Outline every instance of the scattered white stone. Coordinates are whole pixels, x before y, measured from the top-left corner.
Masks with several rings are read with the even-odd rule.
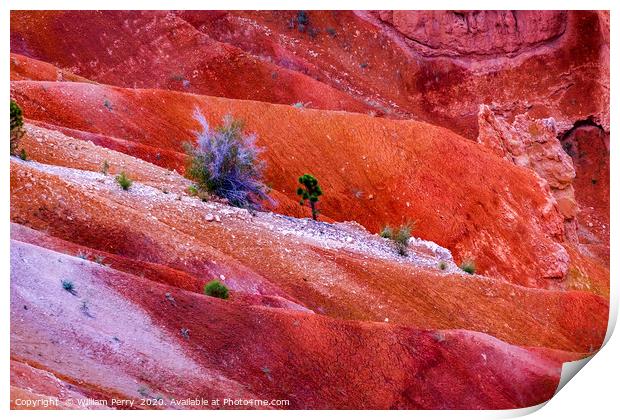
[[[215,220],[215,219],[214,215],[209,213],[209,214],[206,215],[205,218],[206,221],[210,222],[214,220]]]

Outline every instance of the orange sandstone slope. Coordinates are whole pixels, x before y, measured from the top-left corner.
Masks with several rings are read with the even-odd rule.
[[[73,254],[80,252],[101,255],[117,269],[136,275],[149,275],[153,280],[200,293],[205,280],[224,275],[227,284],[249,301],[265,299],[294,307],[300,305],[312,311],[343,319],[395,322],[429,328],[460,328],[486,332],[511,343],[585,352],[600,345],[606,326],[606,299],[589,293],[548,291],[524,288],[493,279],[459,274],[448,252],[419,241],[412,247],[408,258],[398,257],[385,240],[354,226],[317,223],[268,214],[250,215],[245,211],[188,197],[184,190],[189,181],[153,165],[56,133],[30,126],[31,139],[25,144],[39,163],[54,162],[52,166],[14,161],[12,171],[12,220],[58,238],[54,240],[19,230],[13,234],[17,239]],[[99,166],[96,156],[109,160],[112,174],[125,169],[139,184],[126,194],[116,186],[111,175],[96,174]],[[220,217],[220,222],[205,222],[206,214]],[[447,263],[446,271],[439,270],[439,261]],[[53,157],[39,152],[46,149],[53,150]],[[29,191],[46,191],[38,196]]]
[[[11,53],[10,58],[10,76],[11,80],[33,80],[64,81],[89,82],[89,80],[57,67],[49,63],[31,58],[26,56]]]
[[[563,288],[561,281],[568,269],[568,255],[560,243],[563,239],[562,219],[548,193],[529,170],[517,167],[489,153],[485,148],[444,129],[417,122],[380,119],[358,114],[295,109],[294,107],[192,95],[160,90],[136,90],[81,83],[36,82],[16,81],[11,84],[13,96],[21,103],[28,118],[73,130],[69,134],[79,136],[83,132],[118,138],[136,145],[122,150],[178,170],[183,167],[182,142],[192,137],[197,124],[192,117],[193,108],[199,107],[211,123],[216,123],[228,112],[245,121],[247,129],[257,133],[268,163],[267,179],[276,191],[287,197],[278,208],[278,212],[299,212],[299,206],[294,204],[297,175],[309,171],[317,176],[326,192],[321,202],[321,211],[333,220],[355,220],[375,232],[385,223],[397,224],[408,219],[418,220],[417,235],[451,249],[459,262],[466,258],[474,258],[482,272],[528,286]],[[142,153],[145,147],[159,152],[146,156]],[[178,159],[172,166],[168,158],[176,153]]]
[[[206,398],[287,399],[291,408],[508,408],[534,405],[549,398],[557,386],[561,361],[573,360],[600,346],[606,326],[607,300],[589,293],[536,290],[459,272],[448,253],[420,240],[412,244],[408,258],[397,257],[386,241],[353,225],[330,225],[265,213],[252,216],[246,211],[213,202],[204,203],[183,192],[189,182],[161,167],[29,124],[24,144],[37,161],[11,160],[12,225],[12,399],[32,394],[59,398],[62,409],[73,407],[67,398],[84,396],[96,399],[162,397],[166,407],[177,408],[172,400],[194,395]],[[233,292],[228,303],[199,293],[204,280],[221,275]],[[117,187],[112,177],[123,168],[138,181],[126,192]],[[101,160],[110,160],[111,175],[97,172]],[[62,289],[62,280],[73,282],[74,294]],[[440,259],[448,263],[444,272],[437,267]]]
[[[33,161],[11,160],[12,276],[12,398],[36,395],[59,397],[62,408],[72,408],[68,395],[95,399],[161,397],[173,409],[172,400],[188,396],[288,399],[292,408],[502,408],[528,406],[549,399],[558,382],[560,363],[581,357],[599,347],[606,331],[608,300],[588,292],[549,291],[518,286],[496,279],[465,275],[457,269],[447,251],[420,240],[411,244],[409,258],[398,257],[388,242],[352,224],[331,225],[266,213],[252,214],[214,202],[204,203],[185,194],[189,182],[171,170],[29,123],[22,144]],[[234,297],[227,303],[200,294],[205,281],[214,277],[224,278]],[[118,188],[113,176],[124,169],[137,181],[127,193]],[[73,282],[76,295],[62,289],[62,280]],[[110,175],[98,172],[106,159],[110,165]],[[447,261],[447,270],[439,270],[439,261]],[[14,86],[31,86],[19,81]]]

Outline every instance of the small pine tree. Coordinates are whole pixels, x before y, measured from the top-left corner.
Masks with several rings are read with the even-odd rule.
[[[22,111],[18,104],[12,99],[10,99],[10,154],[15,155],[17,151],[21,137],[25,134],[23,127],[23,116]]]
[[[306,200],[308,200],[312,213],[312,218],[316,221],[319,212],[316,207],[319,197],[323,194],[321,188],[318,183],[318,181],[313,175],[309,174],[305,174],[298,178],[299,183],[303,185],[297,189],[297,193],[301,198],[300,205],[304,205]]]
[[[212,297],[216,297],[222,299],[228,299],[229,295],[229,291],[227,287],[216,279],[215,279],[208,283],[204,285],[204,294]]]
[[[123,170],[116,178],[117,183],[120,185],[123,190],[127,191],[131,186],[133,182],[125,173]]]

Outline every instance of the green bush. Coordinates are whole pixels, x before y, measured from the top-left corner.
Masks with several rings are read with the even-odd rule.
[[[382,229],[379,233],[379,234],[382,238],[391,239],[393,235],[393,228],[388,225],[387,225],[382,228]]]
[[[75,290],[74,285],[71,281],[67,280],[62,280],[62,286],[64,290],[70,293],[75,296],[76,294],[77,296],[77,291]]]
[[[186,190],[187,194],[193,197],[195,197],[199,198],[202,202],[207,202],[211,197],[209,193],[200,189],[195,185],[190,185]]]
[[[318,181],[313,175],[309,174],[305,174],[297,179],[302,186],[297,189],[297,193],[301,198],[300,205],[304,205],[306,200],[308,201],[311,209],[313,219],[317,221],[317,216],[319,212],[316,207],[319,197],[323,194],[321,188],[318,183]]]
[[[461,269],[467,273],[472,275],[476,273],[476,269],[474,261],[470,260],[464,260],[460,266]]]
[[[387,225],[380,231],[379,235],[384,238],[390,239],[394,244],[399,255],[403,256],[407,256],[407,251],[409,240],[411,237],[411,233],[415,227],[415,222],[407,222],[394,229],[388,225]]]
[[[204,285],[204,294],[209,296],[218,298],[223,299],[228,299],[229,295],[229,289],[217,279],[215,279],[208,283]]]
[[[121,186],[122,189],[126,191],[130,188],[133,183],[133,181],[126,175],[124,171],[122,171],[116,178],[117,183]]]
[[[12,99],[10,99],[10,154],[15,155],[17,151],[21,137],[23,137],[25,132],[23,128],[23,116],[22,111],[18,104]]]

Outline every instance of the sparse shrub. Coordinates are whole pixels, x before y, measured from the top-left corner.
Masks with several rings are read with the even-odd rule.
[[[28,159],[27,153],[25,149],[22,148],[19,155],[20,159],[24,160],[22,161],[27,161]]]
[[[88,260],[89,258],[89,254],[84,252],[84,251],[81,250],[77,252],[76,257],[84,260]]]
[[[187,188],[186,192],[187,190],[188,195],[194,196],[198,194],[199,191],[197,186],[195,185],[191,185]]]
[[[393,235],[393,229],[388,225],[387,225],[382,228],[382,229],[379,233],[379,234],[382,238],[391,239]]]
[[[229,290],[226,286],[216,279],[215,279],[208,283],[204,285],[204,294],[212,297],[216,297],[222,299],[228,299],[229,295]]]
[[[18,148],[20,139],[22,138],[25,133],[23,126],[23,114],[21,109],[17,103],[12,99],[10,99],[10,154],[13,155],[16,153]],[[25,152],[22,148],[22,151],[25,155]]]
[[[292,104],[291,105],[296,108],[299,109],[304,109],[308,108],[311,104],[311,102],[303,102],[299,101]]]
[[[176,306],[176,302],[174,298],[170,292],[166,292],[165,294],[165,298],[173,305]]]
[[[75,296],[76,294],[77,296],[77,291],[75,290],[74,285],[71,281],[67,280],[62,280],[62,286],[64,290],[70,293]]]
[[[368,63],[365,62],[360,64],[360,68],[364,69],[368,67]]]
[[[101,167],[101,171],[104,175],[108,175],[108,172],[110,168],[109,162],[106,160],[104,160]]]
[[[266,376],[270,381],[274,379],[272,378],[271,374],[271,370],[266,366],[265,366],[261,368],[261,370]]]
[[[319,212],[316,207],[319,197],[323,194],[321,188],[318,183],[318,181],[313,175],[309,174],[304,174],[298,178],[298,182],[303,185],[297,189],[297,193],[301,198],[300,205],[304,205],[306,200],[308,200],[311,210],[313,219],[317,221],[317,216]]]
[[[392,239],[395,243],[399,254],[403,256],[407,256],[407,251],[409,240],[411,237],[411,232],[413,228],[412,224],[407,223],[400,226],[397,231],[395,231]]]
[[[307,33],[309,34],[312,39],[315,39],[320,33],[320,29],[312,27],[310,28],[309,28]]]
[[[297,14],[297,19],[298,29],[300,32],[304,32],[306,28],[306,27],[310,25],[310,22],[308,14],[304,10],[300,10]]]
[[[107,99],[105,99],[103,104],[106,109],[111,112],[113,111],[113,106],[109,100]]]
[[[467,273],[472,275],[476,273],[476,269],[474,261],[470,260],[464,260],[460,266],[461,269]]]
[[[335,37],[337,33],[335,29],[332,27],[328,27],[326,30],[327,34],[333,38]]]
[[[411,233],[415,227],[415,222],[410,221],[400,225],[396,228],[393,228],[388,225],[385,226],[379,233],[381,237],[389,239],[393,242],[400,256],[407,256],[407,251],[409,240],[411,237]]]
[[[208,192],[200,190],[196,185],[190,185],[187,189],[186,191],[188,195],[199,198],[200,199],[205,202],[210,198],[210,196]]]
[[[180,332],[184,339],[189,340],[189,329],[185,328],[181,328],[180,331]]]
[[[439,265],[439,269],[443,271],[446,270],[447,266],[447,263],[444,261],[440,261],[438,267]]]
[[[265,200],[272,201],[268,195],[268,191],[262,180],[262,176],[265,165],[259,156],[261,149],[256,146],[256,134],[247,135],[243,133],[243,121],[233,119],[230,115],[225,116],[221,127],[211,128],[203,115],[196,110],[194,117],[202,125],[202,131],[196,132],[198,143],[196,147],[186,142],[185,146],[189,159],[186,175],[196,182],[196,186],[199,190],[212,193],[227,200],[232,205],[256,210],[261,208],[260,201]]]
[[[122,171],[116,178],[117,183],[119,184],[122,189],[126,191],[130,188],[133,183],[133,181],[128,177],[124,171]]]
[[[90,318],[94,318],[94,316],[90,313],[90,309],[87,301],[82,301],[82,304],[80,308],[83,314]]]

